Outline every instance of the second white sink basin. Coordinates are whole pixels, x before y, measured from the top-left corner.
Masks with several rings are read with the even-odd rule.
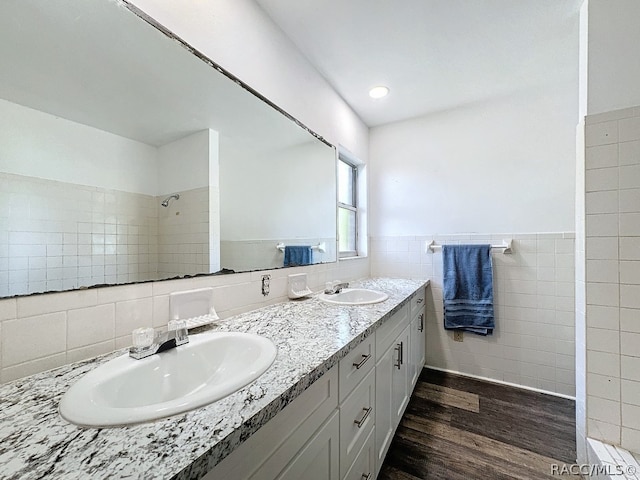
[[[329,303],[332,303],[344,305],[362,305],[378,303],[386,300],[388,296],[386,293],[374,290],[359,288],[345,288],[340,293],[334,294],[321,294],[320,299]]]
[[[229,332],[215,332],[191,336],[188,344],[139,360],[133,359],[127,354],[107,362],[84,376],[65,393],[59,405],[60,414],[68,421],[81,426],[100,427],[133,424],[166,417],[206,405],[233,393],[262,375],[272,365],[277,353],[277,347],[267,338],[252,334]]]

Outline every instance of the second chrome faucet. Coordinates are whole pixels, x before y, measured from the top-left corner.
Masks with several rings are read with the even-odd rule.
[[[330,294],[328,295],[340,293],[344,288],[349,288],[349,283],[347,282],[327,282],[326,287],[324,291],[325,294]]]

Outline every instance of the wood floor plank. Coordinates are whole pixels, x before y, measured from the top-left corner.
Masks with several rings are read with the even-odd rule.
[[[416,477],[396,468],[392,466],[386,466],[384,473],[382,473],[378,476],[378,480],[423,480],[419,477]]]
[[[423,480],[530,479],[557,478],[552,473],[551,464],[575,463],[575,403],[570,400],[438,371],[424,369],[392,443],[378,478],[392,480]]]
[[[423,432],[448,441],[459,444],[465,448],[474,450],[487,458],[496,457],[505,459],[517,469],[522,469],[539,474],[540,478],[553,478],[551,465],[562,463],[553,458],[543,456],[521,448],[480,435],[444,425],[436,421],[410,415],[404,417],[400,425],[404,427]]]
[[[568,431],[566,425],[556,425],[550,422],[544,422],[534,416],[529,416],[519,407],[507,408],[502,404],[494,402],[489,399],[481,398],[481,414],[471,414],[465,411],[458,411],[450,424],[457,428],[486,436],[505,443],[510,443],[521,448],[546,456],[552,457],[564,462],[575,463],[575,427]]]
[[[415,386],[414,395],[433,402],[466,410],[476,413],[479,413],[479,395],[462,391],[443,386],[420,382]]]
[[[419,445],[402,435],[396,435],[391,446],[384,464],[378,478],[386,478],[387,465],[392,465],[416,478],[432,480],[470,480],[476,478],[498,480],[511,479],[515,477],[505,477],[496,473],[489,475],[485,472],[481,473],[473,461],[459,455],[454,455],[447,445],[435,439]]]
[[[425,400],[414,396],[410,400],[406,410],[406,412],[440,421],[447,424],[451,422],[453,415],[453,409],[447,406],[441,405],[437,403]]]
[[[406,442],[411,442],[414,446],[414,450],[429,458],[439,460],[439,464],[443,466],[447,474],[446,478],[451,478],[455,475],[460,475],[466,479],[491,479],[500,480],[505,479],[540,480],[541,476],[536,472],[516,468],[507,461],[501,458],[484,456],[475,450],[471,450],[467,447],[430,434],[419,432],[409,428],[402,428],[397,431],[396,436]],[[414,475],[431,479],[432,477],[423,474],[430,472],[415,471]],[[416,463],[414,467],[420,465]]]
[[[575,407],[575,402],[572,400],[537,392],[525,390],[515,387],[480,380],[426,368],[420,374],[420,381],[431,384],[444,386],[477,394],[481,397],[499,399],[508,403],[517,404],[538,410],[552,417],[559,418],[574,417]]]

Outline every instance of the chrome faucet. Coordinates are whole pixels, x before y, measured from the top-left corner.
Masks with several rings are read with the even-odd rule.
[[[153,328],[140,328],[133,331],[133,345],[129,350],[130,357],[137,359],[141,359],[171,349],[189,342],[188,333],[185,322],[173,320],[169,322],[168,331],[163,333],[154,331]]]
[[[328,295],[340,293],[344,288],[349,288],[349,283],[347,282],[340,282],[338,283],[332,284],[330,288],[329,287],[324,290],[324,294],[330,294]]]

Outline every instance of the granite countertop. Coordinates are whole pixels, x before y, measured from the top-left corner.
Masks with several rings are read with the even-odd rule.
[[[202,408],[149,423],[117,428],[82,428],[68,423],[58,414],[58,404],[65,391],[84,374],[111,359],[123,354],[123,350],[34,375],[0,386],[0,479],[114,479],[118,478],[175,479],[200,478],[338,362],[344,356],[408,301],[408,297],[426,285],[426,281],[394,279],[370,279],[357,282],[357,286],[384,291],[390,296],[385,302],[362,306],[342,306],[326,303],[316,297],[272,305],[221,321],[215,330],[249,332],[269,337],[278,347],[278,354],[272,367],[254,382],[231,395]]]

